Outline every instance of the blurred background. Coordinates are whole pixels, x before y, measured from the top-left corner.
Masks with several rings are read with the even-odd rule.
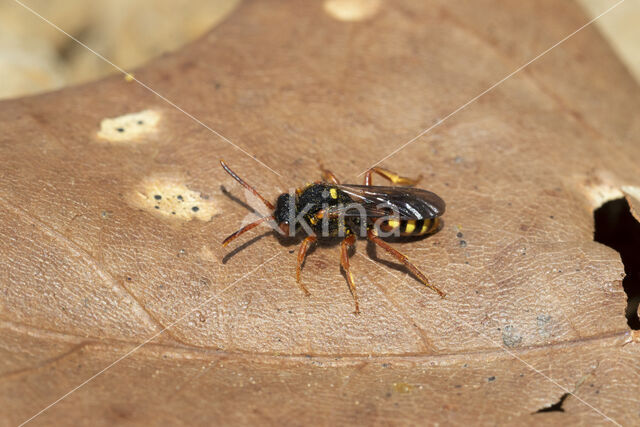
[[[113,67],[23,7],[19,1],[124,69],[131,70],[164,52],[171,51],[197,38],[226,18],[242,0],[21,0],[2,0],[0,7],[0,99],[13,98],[61,88],[65,86],[90,81],[117,72]],[[640,0],[628,0],[595,23],[636,78],[640,83]],[[589,18],[595,17],[616,3],[616,0],[577,0]],[[378,0],[332,0],[347,3],[359,3]]]

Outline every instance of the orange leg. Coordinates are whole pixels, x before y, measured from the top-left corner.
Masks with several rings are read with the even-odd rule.
[[[430,283],[424,274],[419,270],[409,261],[407,257],[392,247],[387,243],[378,237],[371,228],[368,232],[368,239],[382,248],[401,262],[415,275],[419,278],[421,282],[444,298],[446,294],[442,291]]]
[[[341,244],[341,266],[345,271],[350,290],[354,299],[355,305],[355,309],[354,314],[358,314],[360,313],[357,293],[352,273],[351,274],[348,252],[349,248],[355,244],[356,236],[351,234],[345,238]]]
[[[274,220],[274,216],[272,215],[265,217],[261,218],[235,232],[224,239],[222,243],[223,247],[227,246],[230,242],[246,232],[256,227],[262,223],[266,221]]]
[[[304,262],[306,254],[310,245],[316,241],[317,237],[314,235],[307,236],[302,243],[300,247],[297,259],[297,265],[296,276],[297,282],[307,297],[311,295],[307,288],[302,284],[301,279],[301,273],[302,265]]]
[[[340,183],[336,176],[330,171],[321,166],[322,175],[322,180],[333,184],[340,184]]]
[[[416,184],[421,180],[421,176],[415,179],[404,177],[383,168],[375,167],[368,170],[365,175],[364,184],[368,186],[372,185],[372,173],[374,172],[385,178],[395,184],[406,186],[412,186]]]

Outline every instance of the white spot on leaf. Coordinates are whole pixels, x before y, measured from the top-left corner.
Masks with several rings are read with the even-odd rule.
[[[343,21],[359,21],[373,17],[379,9],[381,5],[381,0],[326,0],[324,3],[324,11],[334,18]]]
[[[113,118],[106,118],[101,121],[100,129],[97,135],[99,138],[114,142],[130,142],[138,140],[147,135],[156,131],[157,125],[160,119],[160,114],[152,110],[145,110],[140,112],[128,114]]]
[[[193,219],[208,221],[218,212],[214,198],[202,196],[199,192],[190,190],[179,177],[156,176],[145,179],[131,196],[131,200],[133,205],[161,217],[187,221]]]

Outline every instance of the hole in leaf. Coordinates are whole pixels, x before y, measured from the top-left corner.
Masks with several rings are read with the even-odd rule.
[[[640,302],[640,223],[632,216],[628,203],[623,197],[605,203],[599,208],[594,211],[594,219],[595,225],[594,240],[612,248],[620,253],[622,263],[624,264],[625,274],[623,281],[623,287],[627,297],[626,317],[629,327],[634,330],[640,330],[640,320],[637,313]]]
[[[569,395],[569,393],[564,393],[556,403],[546,407],[542,408],[535,412],[536,413],[557,412],[565,412],[562,406],[564,402]]]

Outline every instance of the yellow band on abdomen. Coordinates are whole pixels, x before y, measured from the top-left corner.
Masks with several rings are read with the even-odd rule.
[[[416,228],[416,224],[414,220],[408,220],[406,223],[404,230],[404,233],[411,234],[413,233]]]

